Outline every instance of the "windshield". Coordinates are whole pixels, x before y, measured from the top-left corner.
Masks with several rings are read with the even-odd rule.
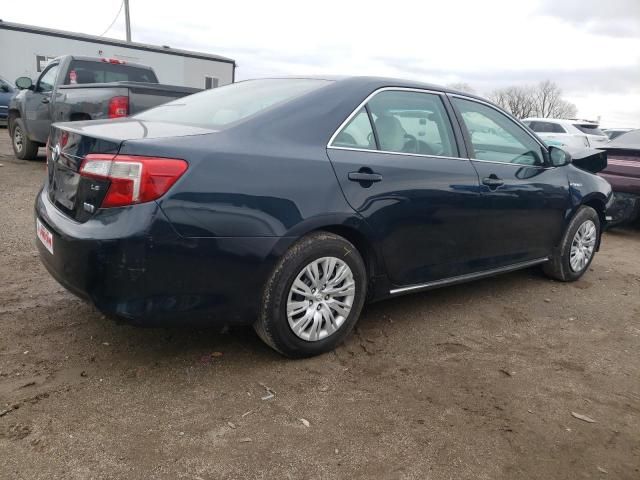
[[[13,91],[13,88],[10,83],[1,77],[0,78],[0,92],[4,91],[11,92]]]
[[[151,69],[124,64],[120,64],[104,62],[77,60],[73,60],[70,65],[65,81],[65,85],[76,84],[104,83],[124,81],[152,83],[159,83],[155,74]]]
[[[586,134],[593,135],[605,136],[605,134],[599,129],[597,125],[589,124],[574,124],[574,126],[580,130],[582,132]]]
[[[155,108],[148,110],[133,117],[140,120],[161,121],[210,128],[218,128],[246,118],[276,104],[282,103],[329,84],[331,81],[315,79],[262,79],[241,82],[218,88],[209,90],[176,100]]]

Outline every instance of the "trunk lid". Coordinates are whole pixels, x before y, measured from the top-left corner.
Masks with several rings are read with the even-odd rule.
[[[202,128],[159,122],[149,122],[130,119],[119,120],[80,122],[57,124],[52,127],[47,147],[47,187],[49,199],[61,212],[79,222],[87,221],[102,203],[110,184],[108,180],[97,179],[81,176],[79,172],[85,157],[89,154],[117,155],[124,141],[206,134],[214,131]]]

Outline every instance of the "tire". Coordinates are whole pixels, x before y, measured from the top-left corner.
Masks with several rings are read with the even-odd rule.
[[[343,237],[327,232],[318,232],[309,235],[296,242],[280,259],[265,286],[262,301],[262,307],[259,318],[254,325],[255,331],[265,343],[283,355],[293,358],[301,358],[315,356],[332,350],[346,338],[359,318],[366,297],[367,277],[364,262],[357,249]],[[341,315],[338,311],[345,305],[351,301],[347,315]],[[316,261],[318,282],[312,282],[313,265]],[[289,300],[293,308],[289,317],[287,309]],[[335,292],[350,294],[345,296],[336,293],[335,297],[328,294]],[[328,275],[329,279],[326,286],[322,284]],[[300,288],[300,282],[304,283],[307,288]],[[298,287],[293,291],[294,281]],[[298,293],[304,291],[304,296]],[[304,327],[308,322],[309,328]]]
[[[37,158],[39,144],[28,139],[24,125],[21,118],[16,118],[12,123],[11,135],[12,141],[12,145],[15,156],[19,159],[26,160],[33,160]]]
[[[601,231],[600,219],[598,214],[593,208],[586,206],[581,206],[570,222],[563,236],[560,244],[549,261],[543,265],[543,269],[546,275],[554,279],[565,282],[577,281],[588,269],[595,255],[599,242]],[[579,242],[576,234],[582,228],[581,233],[591,230],[591,226],[596,227],[591,236],[582,235],[586,242],[579,244],[584,245],[593,242],[589,257],[578,255],[577,262],[578,268],[571,263],[572,246],[575,242]],[[586,261],[582,262],[583,257]]]

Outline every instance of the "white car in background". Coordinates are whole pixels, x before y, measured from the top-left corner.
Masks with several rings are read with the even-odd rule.
[[[596,148],[606,143],[610,140],[599,128],[598,123],[577,120],[563,119],[539,118],[527,118],[521,121],[532,130],[547,144],[571,149]]]

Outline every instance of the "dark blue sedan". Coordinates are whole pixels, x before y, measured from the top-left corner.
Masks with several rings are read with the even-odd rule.
[[[606,181],[589,172],[606,165],[606,158],[573,159],[560,149],[547,146],[515,119],[481,98],[429,85],[388,79],[359,77],[338,79],[295,78],[246,81],[186,97],[124,120],[54,124],[48,144],[48,177],[35,205],[38,245],[43,263],[61,284],[108,314],[142,325],[206,323],[251,324],[268,344],[285,355],[298,358],[332,350],[353,328],[365,302],[467,281],[541,264],[548,276],[571,282],[586,272],[599,246],[612,190]]]

